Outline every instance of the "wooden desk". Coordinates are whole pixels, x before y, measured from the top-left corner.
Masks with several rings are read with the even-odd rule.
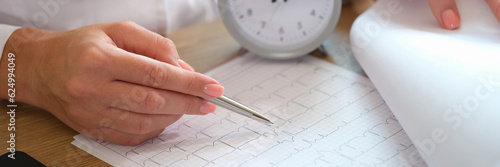
[[[25,152],[47,166],[109,166],[106,163],[71,144],[74,136],[79,134],[47,112],[29,105],[19,105],[16,110],[15,120],[16,150]],[[232,39],[220,21],[201,25],[181,30],[168,36],[175,42],[181,58],[193,66],[199,72],[203,73],[235,57],[241,49],[241,46]],[[350,5],[345,5],[343,9],[340,21],[334,34],[325,44],[325,48],[329,53],[329,57],[321,57],[324,59],[359,73],[363,73],[361,69],[349,51],[349,45],[347,41],[349,36],[350,27],[357,15]],[[1,154],[5,153],[8,147],[9,133],[7,129],[10,117],[6,113],[9,109],[5,106],[9,103],[3,100],[0,104],[1,120],[0,128]]]

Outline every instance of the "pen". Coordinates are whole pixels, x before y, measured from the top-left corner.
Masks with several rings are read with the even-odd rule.
[[[259,121],[263,121],[267,123],[274,124],[268,118],[248,107],[228,97],[223,95],[214,99],[204,99],[206,100],[217,105],[225,108],[229,110],[248,117]]]

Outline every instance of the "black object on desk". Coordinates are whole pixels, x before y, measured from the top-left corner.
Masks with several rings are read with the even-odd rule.
[[[0,166],[11,167],[47,167],[35,159],[24,152],[20,151],[15,151],[15,156],[14,154],[15,159],[10,158],[9,155],[12,152],[8,152],[0,156]]]

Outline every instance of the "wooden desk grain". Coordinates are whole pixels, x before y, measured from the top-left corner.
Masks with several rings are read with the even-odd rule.
[[[15,136],[16,142],[16,150],[25,152],[47,166],[109,166],[108,164],[80,149],[71,144],[74,136],[79,134],[67,126],[49,113],[41,109],[28,105],[19,104],[16,110],[15,120],[16,126]],[[241,49],[241,47],[229,34],[220,21],[201,25],[180,30],[169,35],[176,45],[179,53],[182,59],[190,64],[199,72],[203,73],[237,56]],[[337,51],[339,43],[345,45],[345,41],[336,38],[347,38],[352,23],[357,15],[349,4],[343,7],[342,15],[333,38],[327,43],[326,50],[331,52],[328,57],[321,57],[326,60],[335,63],[359,73],[360,66],[355,63],[352,63],[354,58],[350,55],[342,56],[342,53]],[[8,114],[7,101],[0,101],[0,140],[1,154],[7,152],[9,136],[10,133],[7,129],[10,117]]]
[[[45,165],[50,166],[106,166],[106,163],[71,144],[73,140],[73,136],[77,135],[78,133],[67,126],[49,113],[41,109],[28,105],[18,104],[15,116],[15,127],[16,151],[23,151],[30,155]],[[5,113],[8,112],[8,108],[6,107],[9,103],[5,101],[0,102],[1,120],[1,128],[0,138],[2,150],[2,154],[6,152],[8,145],[6,142],[10,139],[7,129],[10,117],[10,116]]]

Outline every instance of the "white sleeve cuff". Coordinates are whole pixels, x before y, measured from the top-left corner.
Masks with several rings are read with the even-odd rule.
[[[4,48],[7,41],[12,33],[19,28],[22,28],[20,27],[14,26],[2,24],[0,24],[0,60],[1,60],[3,53]]]
[[[219,18],[219,15],[217,5],[217,0],[166,0],[165,3],[166,8],[167,30],[167,34],[179,29],[201,23],[213,21]]]

